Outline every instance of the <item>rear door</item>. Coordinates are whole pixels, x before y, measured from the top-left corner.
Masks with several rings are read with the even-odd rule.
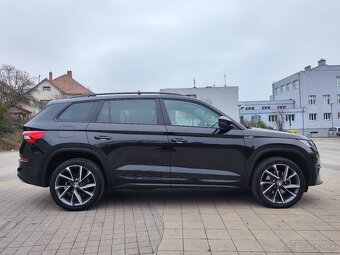
[[[87,130],[88,138],[90,144],[100,150],[106,157],[109,168],[110,177],[114,186],[124,187],[150,185],[161,186],[165,187],[170,186],[170,171],[169,152],[166,147],[168,142],[166,131],[160,111],[159,106],[159,101],[155,99],[145,98],[141,99],[118,99],[108,100],[103,103],[95,121],[89,124]]]
[[[237,126],[227,132],[219,132],[218,125],[218,119],[221,115],[208,106],[192,100],[164,99],[162,103],[163,111],[165,114],[165,120],[169,138],[169,146],[171,149],[171,174],[173,186],[189,185],[193,186],[198,185],[223,186],[239,186],[242,178],[245,162],[244,134]]]

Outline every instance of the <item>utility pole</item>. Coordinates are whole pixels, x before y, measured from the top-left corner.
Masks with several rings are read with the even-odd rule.
[[[302,111],[302,119],[303,131],[303,135],[305,135],[305,131],[304,120],[304,115],[305,107],[301,107]]]
[[[196,88],[196,81],[194,77],[193,82],[193,88]]]
[[[331,110],[331,114],[332,128],[332,134],[334,135],[335,134],[334,131],[334,127],[333,112],[333,102],[330,102]]]
[[[226,87],[227,86],[227,82],[226,78],[227,78],[226,74],[224,74],[224,79],[225,83],[224,86]]]

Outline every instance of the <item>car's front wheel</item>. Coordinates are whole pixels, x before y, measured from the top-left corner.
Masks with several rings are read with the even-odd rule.
[[[59,206],[67,210],[71,210],[75,211],[84,210],[89,208],[99,201],[104,191],[104,179],[100,168],[94,162],[84,159],[77,158],[79,159],[72,159],[65,162],[58,166],[52,174],[50,181],[50,192],[53,199]]]
[[[272,157],[264,160],[257,165],[252,181],[252,191],[255,197],[266,206],[276,208],[286,208],[291,206],[300,200],[305,190],[305,179],[303,173],[298,165],[289,159],[278,157]]]

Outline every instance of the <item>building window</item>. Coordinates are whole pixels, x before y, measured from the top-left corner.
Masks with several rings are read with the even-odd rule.
[[[291,82],[287,84],[287,91],[292,91],[292,87],[293,89],[292,85],[293,86]]]
[[[51,91],[51,87],[49,86],[43,86],[43,91]]]
[[[338,119],[340,119],[340,112],[338,112]]]
[[[337,76],[336,78],[336,82],[337,86],[340,86],[340,76]]]
[[[315,105],[316,103],[316,95],[309,95],[309,100],[308,98],[309,105]]]
[[[270,106],[262,106],[262,110],[269,110],[270,108]]]
[[[271,115],[267,116],[269,117],[269,122],[273,122],[277,121],[277,115]]]
[[[277,109],[285,109],[287,107],[285,106],[277,106]]]
[[[253,115],[255,116],[251,116],[251,121],[253,122],[257,122],[261,120],[261,116],[259,115]]]
[[[310,113],[309,116],[309,120],[311,121],[315,121],[317,116],[317,114],[315,113]]]
[[[254,107],[245,107],[245,110],[254,110]]]
[[[331,113],[325,113],[323,114],[324,120],[330,120],[331,118]]]
[[[186,96],[194,98],[196,98],[196,94],[187,94]]]
[[[293,85],[294,89],[298,89],[299,87],[299,82],[300,81],[297,80],[293,81]]]
[[[330,95],[323,95],[323,99],[324,105],[329,105],[330,103]]]
[[[337,94],[337,104],[340,104],[340,94]]]
[[[287,114],[286,117],[286,121],[288,122],[295,121],[295,114]]]
[[[280,92],[283,93],[285,92],[285,86],[284,85],[280,87]]]
[[[279,94],[280,90],[279,92],[279,88],[275,88],[275,93],[276,95]]]

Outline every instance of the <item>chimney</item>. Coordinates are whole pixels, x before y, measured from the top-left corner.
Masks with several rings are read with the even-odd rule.
[[[52,81],[53,78],[52,73],[50,70],[49,75],[49,81]]]
[[[322,66],[326,65],[326,60],[324,59],[320,59],[318,62],[318,66]]]
[[[306,71],[310,71],[311,69],[311,65],[309,65],[305,67],[304,70]]]
[[[68,75],[71,79],[72,77],[72,71],[70,70],[68,71],[67,72],[67,77]]]

